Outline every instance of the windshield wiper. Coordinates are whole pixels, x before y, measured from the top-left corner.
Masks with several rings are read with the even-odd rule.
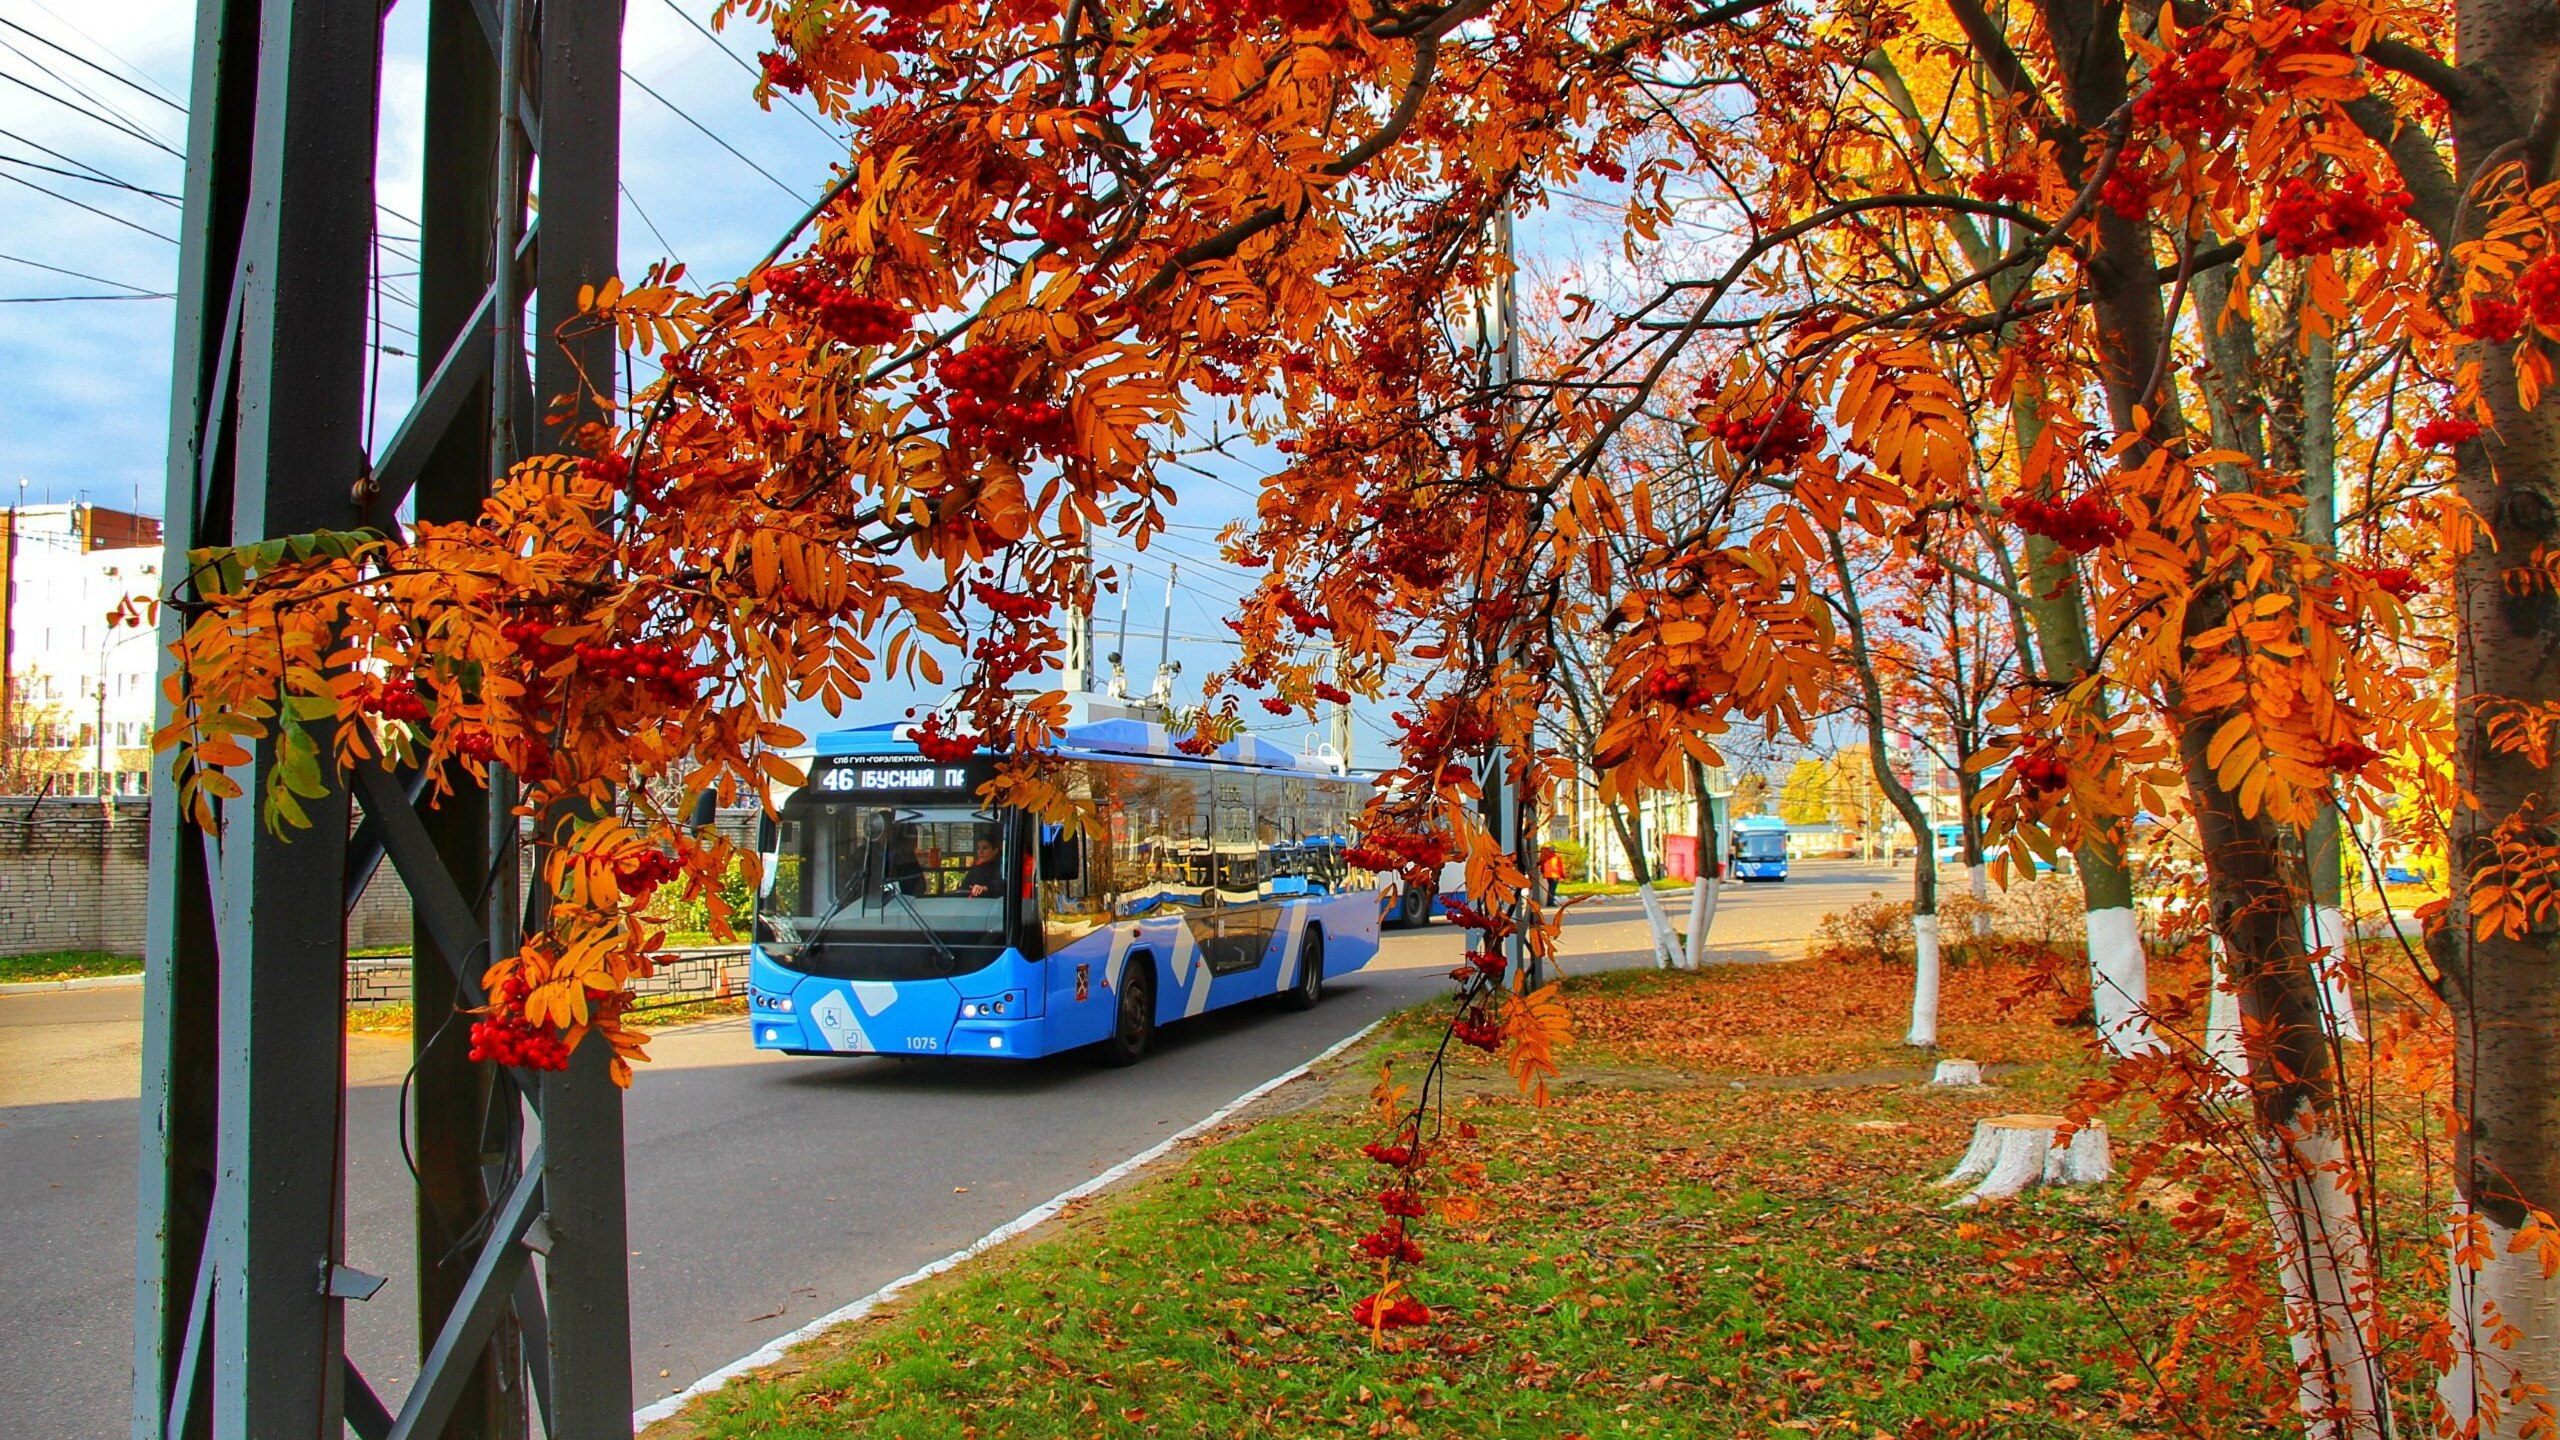
[[[945,974],[956,974],[959,969],[958,957],[929,922],[905,891],[895,882],[888,882],[884,888],[886,893],[896,898],[935,949],[945,966]]]

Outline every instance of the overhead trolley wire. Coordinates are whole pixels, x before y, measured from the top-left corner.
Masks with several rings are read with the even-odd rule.
[[[0,24],[54,50],[145,97],[174,110],[183,116],[187,108],[180,102],[161,93],[156,89],[119,74],[45,36],[0,16]]]
[[[175,208],[181,204],[180,197],[135,184],[74,156],[59,151],[4,127],[0,127],[0,138],[4,138],[86,171],[100,183],[108,184],[156,199]]]
[[[170,244],[177,244],[176,239],[133,221],[51,190],[16,175],[0,170],[0,179],[21,186]]]
[[[130,123],[82,106],[41,87],[12,72],[0,69],[0,79],[5,79],[34,94],[94,122],[149,145],[183,161],[185,157],[181,152]]]
[[[622,72],[624,78],[674,113],[681,119],[796,201],[803,201],[806,197],[766,169],[700,121],[625,68]]]
[[[675,0],[663,0],[666,4],[716,50],[731,60],[747,73],[760,81],[764,78],[761,70],[718,39],[717,35]],[[827,129],[820,119],[795,97],[786,94],[782,96],[787,105],[832,142],[843,143],[845,137]]]
[[[151,292],[142,287],[0,251],[0,261],[6,261],[93,283],[111,286],[133,292],[138,296],[158,297],[160,292]]]

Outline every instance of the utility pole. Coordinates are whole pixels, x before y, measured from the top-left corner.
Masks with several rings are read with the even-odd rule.
[[[1480,370],[1485,388],[1498,393],[1494,413],[1507,416],[1514,406],[1510,391],[1521,371],[1521,345],[1516,322],[1516,290],[1512,268],[1514,249],[1513,218],[1507,206],[1494,217],[1489,243],[1498,261],[1498,276],[1473,297]],[[1498,844],[1508,853],[1528,886],[1536,885],[1536,850],[1525,786],[1534,752],[1534,737],[1512,754],[1492,751],[1484,780],[1481,813]],[[1528,906],[1524,903],[1514,906],[1512,931],[1505,944],[1511,972],[1533,990],[1544,983],[1543,966],[1527,950],[1524,933]],[[1517,663],[1526,659],[1526,643],[1515,637],[1508,658]]]
[[[429,805],[427,776],[362,767],[305,806],[313,825],[285,842],[263,828],[249,798],[224,806],[218,840],[189,821],[164,756],[151,789],[133,1404],[133,1440],[358,1435],[368,1440],[520,1440],[534,1419],[551,1440],[629,1436],[632,1403],[620,1105],[600,1035],[581,1045],[564,1074],[475,1066],[435,1016],[484,1003],[480,974],[516,940],[516,826],[506,790],[492,797],[450,774],[456,793]],[[180,582],[190,549],[473,514],[510,457],[607,417],[615,356],[609,331],[563,336],[581,289],[615,274],[621,0],[429,0],[418,398],[394,437],[368,455],[363,425],[383,9],[336,0],[198,0],[181,243],[162,575]],[[345,1264],[345,918],[385,858],[405,880],[415,912],[418,1361],[396,1416],[345,1354],[343,1312],[385,1283]],[[280,757],[270,741],[231,774],[253,798]],[[184,627],[185,605],[161,608],[162,654]],[[568,424],[534,424],[556,400]]]

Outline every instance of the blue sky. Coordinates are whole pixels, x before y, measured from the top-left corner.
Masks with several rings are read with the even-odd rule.
[[[172,197],[181,190],[194,6],[169,0],[77,7],[65,0],[0,0],[0,99],[0,257],[0,296],[22,302],[48,297],[164,294],[174,287],[178,211],[167,201],[97,182],[104,177]],[[839,149],[811,117],[778,103],[770,114],[754,105],[748,69],[761,42],[749,26],[733,26],[715,41],[703,32],[713,7],[698,0],[629,0],[625,52],[622,259],[626,276],[669,254],[706,279],[733,275],[758,258],[823,185]],[[0,503],[14,498],[8,483],[22,478],[29,503],[76,500],[160,512],[174,305],[164,297],[0,304]],[[1217,640],[1251,577],[1214,556],[1216,527],[1250,509],[1253,471],[1241,468],[1216,479],[1182,475],[1174,529],[1143,556],[1106,548],[1103,558],[1131,569],[1130,674],[1142,690],[1154,667],[1168,565],[1181,567],[1172,623],[1185,696],[1232,651]],[[398,0],[388,15],[378,166],[386,353],[379,358],[376,442],[386,441],[410,401],[416,371],[411,314],[423,130],[425,0]],[[894,718],[920,697],[883,691],[864,698],[847,721]],[[1383,712],[1363,705],[1357,744],[1371,763],[1383,756]],[[1295,748],[1310,727],[1278,723],[1261,733]],[[1118,602],[1103,603],[1100,648],[1113,648]],[[787,717],[806,730],[833,724],[811,706]]]

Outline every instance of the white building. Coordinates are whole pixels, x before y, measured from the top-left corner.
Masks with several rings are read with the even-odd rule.
[[[107,618],[131,597],[146,603],[162,591],[158,521],[85,504],[0,508],[0,675],[0,735],[25,761],[10,765],[12,787],[82,794],[141,794],[147,787],[159,652],[151,626],[110,626]]]

